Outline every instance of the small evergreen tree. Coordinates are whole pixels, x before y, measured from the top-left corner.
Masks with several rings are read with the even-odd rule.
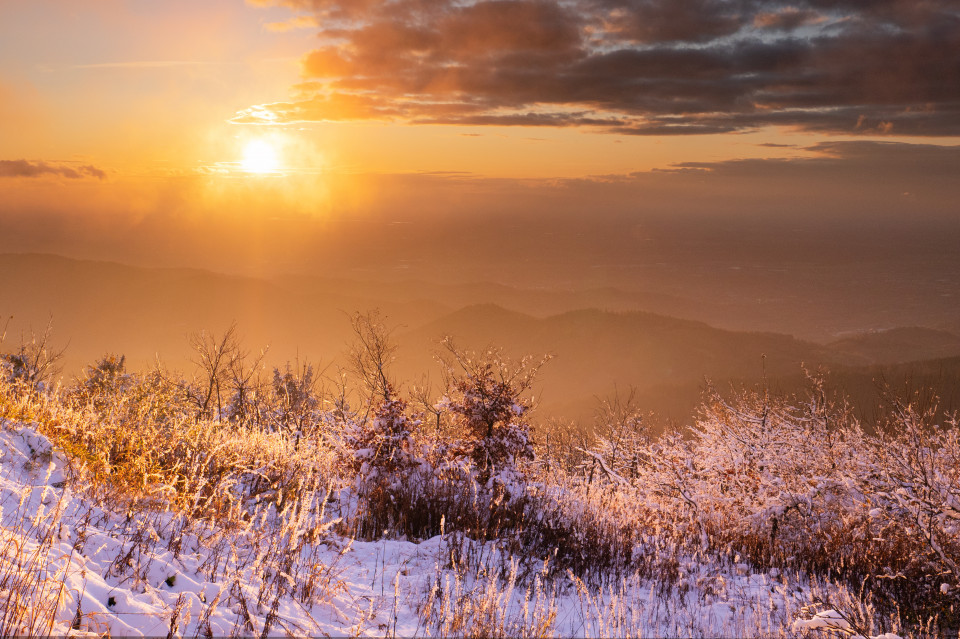
[[[524,394],[531,388],[538,370],[550,357],[535,363],[528,357],[518,362],[510,362],[499,350],[489,349],[478,359],[455,347],[450,339],[445,339],[444,344],[450,356],[447,361],[448,377],[448,390],[437,406],[451,414],[455,432],[460,436],[465,453],[470,457],[480,483],[491,488],[496,485],[510,492],[508,486],[516,481],[521,473],[519,464],[524,460],[533,460],[534,454],[529,424],[526,417],[534,402]]]

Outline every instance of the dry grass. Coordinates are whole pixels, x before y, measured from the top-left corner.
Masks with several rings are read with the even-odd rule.
[[[4,490],[1,505],[7,520],[15,523],[0,528],[0,610],[0,636],[27,635],[47,635],[53,630],[53,620],[62,603],[64,575],[70,560],[64,561],[63,550],[59,543],[60,521],[63,514],[63,500],[53,500],[55,492],[47,487],[45,480],[39,490],[28,489],[15,493]]]

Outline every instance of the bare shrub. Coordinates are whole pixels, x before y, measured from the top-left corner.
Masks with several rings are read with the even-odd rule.
[[[356,313],[350,319],[355,338],[349,349],[349,358],[353,371],[360,381],[367,406],[372,408],[380,401],[389,401],[396,392],[396,385],[389,376],[389,367],[394,358],[397,347],[391,337],[392,331],[386,326],[385,321],[377,310],[364,313]]]
[[[19,385],[31,392],[36,393],[42,390],[55,377],[60,373],[59,363],[67,348],[54,348],[51,343],[53,330],[52,318],[42,333],[31,332],[28,338],[22,338],[19,346],[15,352],[0,354],[0,374],[8,381]],[[2,336],[6,337],[6,326]],[[0,338],[0,345],[5,341]]]
[[[220,336],[203,332],[192,334],[188,340],[197,357],[194,361],[198,369],[199,375],[195,382],[185,387],[188,396],[195,405],[197,418],[219,418],[223,413],[224,403],[229,387],[236,360],[243,356],[235,322]]]

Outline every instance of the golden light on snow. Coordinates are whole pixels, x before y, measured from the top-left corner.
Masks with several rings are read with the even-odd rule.
[[[243,158],[241,162],[241,167],[245,172],[262,174],[276,172],[280,167],[279,155],[273,145],[266,141],[261,139],[256,139],[247,143],[243,151]]]

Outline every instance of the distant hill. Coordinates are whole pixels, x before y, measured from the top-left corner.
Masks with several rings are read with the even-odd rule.
[[[487,303],[538,317],[546,317],[576,309],[589,308],[613,311],[631,311],[644,310],[672,316],[687,317],[697,314],[698,305],[696,301],[674,295],[626,290],[609,287],[580,289],[559,287],[555,288],[518,288],[492,282],[468,282],[457,284],[449,284],[417,280],[387,281],[363,281],[337,280],[305,276],[293,276],[273,280],[288,289],[324,293],[332,291],[349,291],[352,296],[377,301],[382,307],[401,302],[430,302],[447,307],[448,311],[480,303]]]
[[[960,356],[960,336],[947,331],[918,327],[907,327],[880,331],[867,332],[830,343],[829,347],[834,350],[860,358],[866,363],[885,363],[890,364],[902,362]]]
[[[461,347],[478,350],[488,345],[501,345],[510,356],[550,354],[556,356],[544,369],[540,378],[545,412],[588,417],[597,396],[607,395],[615,386],[636,386],[655,409],[678,419],[689,413],[691,401],[695,403],[706,380],[762,379],[765,371],[770,376],[793,374],[804,364],[853,364],[855,359],[825,347],[778,334],[737,332],[717,329],[703,323],[638,312],[609,312],[593,309],[577,310],[545,318],[536,318],[487,304],[466,307],[415,330],[401,335],[401,357],[412,370],[428,365],[426,356],[444,334],[452,336]],[[683,414],[676,413],[675,394],[682,394]],[[670,390],[661,400],[651,395],[655,389]]]
[[[960,354],[960,338],[948,331],[912,328],[858,334],[824,345],[772,332],[724,330],[703,322],[648,311],[665,307],[692,314],[691,302],[668,295],[650,295],[613,289],[519,289],[492,283],[369,282],[296,276],[264,280],[189,269],[153,269],[43,255],[0,255],[0,328],[12,314],[4,350],[11,350],[30,329],[41,331],[52,316],[55,345],[69,344],[63,370],[70,377],[107,352],[125,354],[132,368],[148,367],[158,356],[169,366],[192,371],[187,336],[202,329],[220,333],[235,320],[248,351],[256,352],[269,345],[267,364],[273,365],[299,358],[334,366],[352,338],[349,314],[379,307],[400,346],[395,367],[398,379],[418,382],[426,372],[439,379],[433,355],[442,336],[451,335],[461,347],[475,349],[497,344],[513,356],[553,354],[537,385],[542,414],[588,420],[598,397],[607,395],[616,387],[635,387],[641,406],[677,421],[688,421],[708,380],[721,389],[735,383],[775,382],[797,387],[802,363],[812,370],[822,364],[842,374],[852,388],[866,388],[881,370],[870,368]],[[952,367],[941,384],[952,383]],[[892,375],[906,374],[907,368],[896,368]]]
[[[271,360],[284,361],[298,356],[329,362],[351,337],[348,315],[377,306],[377,300],[352,295],[346,285],[309,290],[289,287],[280,282],[237,277],[190,269],[145,269],[110,263],[72,260],[46,255],[0,255],[0,317],[14,316],[7,334],[8,345],[18,343],[21,334],[42,330],[52,317],[55,343],[69,343],[64,364],[66,374],[71,375],[106,352],[124,353],[133,367],[149,365],[158,356],[173,367],[190,367],[187,335],[203,330],[222,332],[235,320],[247,347],[255,352],[269,345]],[[393,322],[418,325],[447,312],[451,309],[425,301],[398,302],[385,309]]]

